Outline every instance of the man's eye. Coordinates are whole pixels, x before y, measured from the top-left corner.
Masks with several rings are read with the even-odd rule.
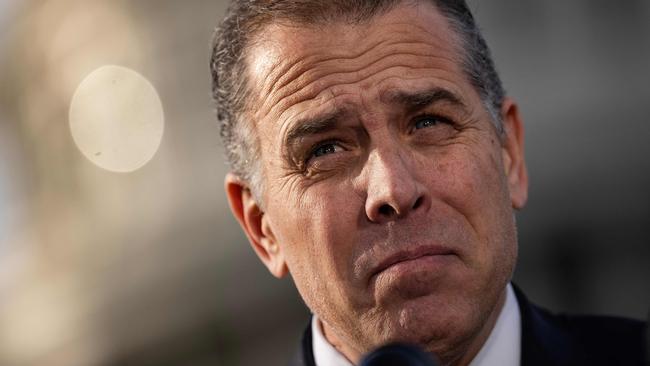
[[[326,143],[316,147],[312,152],[310,156],[310,158],[314,158],[319,157],[330,154],[336,153],[336,152],[341,150],[343,148],[338,145],[334,143]]]
[[[433,126],[445,121],[441,118],[439,117],[429,116],[425,116],[417,119],[414,125],[415,130]]]

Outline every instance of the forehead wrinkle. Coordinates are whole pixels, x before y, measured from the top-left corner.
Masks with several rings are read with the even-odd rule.
[[[289,62],[276,64],[272,69],[275,70],[264,77],[263,88],[265,94],[262,101],[262,105],[266,105],[271,95],[280,91],[293,81],[298,79],[307,72],[320,64],[335,60],[356,59],[370,52],[375,48],[386,42],[385,40],[371,45],[367,49],[362,51],[357,54],[351,56],[339,55],[331,55],[330,49],[324,58],[317,55],[310,55],[299,57]],[[316,59],[313,63],[311,59]],[[327,49],[327,47],[322,48]]]
[[[344,75],[347,73],[359,72],[372,67],[392,57],[409,56],[427,57],[441,59],[447,59],[453,62],[451,58],[444,57],[438,54],[421,53],[411,52],[405,52],[400,50],[402,47],[407,49],[411,46],[432,46],[424,42],[406,42],[402,41],[396,42],[387,42],[386,47],[397,46],[391,49],[385,51],[390,55],[383,57],[377,57],[368,63],[357,65],[350,63],[342,64],[341,61],[353,61],[361,59],[366,55],[350,57],[332,57],[323,59],[310,65],[306,65],[304,70],[300,74],[290,78],[284,83],[275,88],[276,93],[281,93],[291,82],[300,78],[312,81],[302,88],[308,87],[312,83],[316,82],[324,76],[329,76]],[[335,61],[336,65],[339,70],[335,72],[331,72],[319,67],[331,61]]]
[[[318,82],[323,75],[328,75],[328,71],[322,70],[318,71],[318,67],[331,61],[352,60],[362,57],[387,41],[381,41],[356,55],[351,56],[327,54],[327,57],[318,57],[318,55],[310,55],[298,58],[293,62],[287,63],[286,67],[277,68],[276,77],[272,78],[272,82],[266,83],[264,88],[266,92],[262,101],[262,105],[272,104],[273,106],[277,105],[287,98],[299,91],[308,87]],[[301,86],[301,82],[294,86],[289,85],[293,82],[301,79],[312,80],[306,85]],[[275,93],[282,95],[277,101],[269,101]],[[330,73],[332,76],[345,73],[346,69],[342,72]],[[291,86],[291,89],[283,95],[283,90]],[[304,75],[311,76],[310,74],[315,74],[309,78]],[[316,61],[310,62],[312,59],[316,59]]]
[[[277,43],[279,49],[285,48],[287,41],[279,45],[278,39],[289,39],[293,45],[293,49],[309,48],[314,39],[318,39],[320,35],[328,29],[341,33],[345,30],[358,30],[363,38],[361,42],[365,42],[365,38],[372,38],[377,27],[392,29],[388,34],[389,39],[384,39],[372,44],[358,54],[349,56],[341,55],[326,58],[321,61],[326,62],[335,59],[352,59],[361,57],[383,43],[407,35],[422,42],[423,46],[449,52],[457,59],[462,58],[462,47],[459,51],[458,36],[438,9],[434,12],[427,12],[429,16],[420,16],[422,5],[430,8],[431,4],[423,4],[416,2],[405,8],[390,8],[383,12],[360,24],[351,24],[339,21],[317,25],[307,25],[296,23],[278,23],[269,25],[266,40],[258,43],[261,47],[266,42]],[[282,66],[273,68],[277,72],[269,73],[264,79],[264,91],[268,91],[263,97],[262,106],[269,105],[269,100],[274,93],[274,86],[279,83],[275,91],[282,89],[311,68],[314,68],[304,61],[314,57],[304,55]],[[395,21],[384,21],[389,14],[395,11],[402,13],[401,18]],[[340,44],[326,45],[320,48],[327,50],[327,54],[334,52],[330,48],[342,48]],[[297,29],[301,33],[287,32],[292,29]],[[297,75],[293,75],[292,69],[298,69]],[[442,30],[437,32],[431,30],[435,28]],[[344,32],[342,37],[348,34],[353,32]],[[294,52],[284,52],[285,56]],[[404,22],[400,19],[410,19]],[[401,43],[399,39],[394,43]],[[431,27],[432,23],[437,27]],[[421,41],[423,38],[428,42]],[[461,60],[452,60],[458,62]]]
[[[303,58],[299,58],[297,62],[292,63],[290,67],[278,71],[279,75],[274,81],[274,85],[281,80],[283,81],[277,86],[276,90],[281,90],[294,80],[299,78],[304,74],[319,65],[330,61],[341,60],[354,60],[362,57],[387,41],[384,40],[372,45],[365,50],[353,55],[332,55],[328,54],[327,57],[323,57],[315,62],[311,63],[307,61],[302,69],[297,70],[295,76],[293,74],[291,69],[300,64],[300,61],[304,61],[313,58],[319,58],[315,55],[311,55]],[[285,76],[284,80],[281,79]]]
[[[328,75],[332,76],[361,71],[372,67],[379,63],[383,62],[392,57],[409,56],[428,57],[436,59],[445,59],[453,63],[457,61],[451,57],[445,57],[438,53],[415,52],[411,51],[403,51],[403,49],[410,49],[414,46],[422,46],[423,49],[432,47],[433,45],[429,43],[420,41],[389,41],[388,40],[379,43],[373,47],[376,48],[385,44],[385,48],[381,52],[388,54],[387,56],[370,58],[370,62],[363,63],[359,61],[359,65],[355,65],[354,61],[362,59],[372,51],[371,49],[357,56],[340,56],[326,57],[311,63],[306,61],[303,68],[298,71],[296,75],[290,74],[288,70],[283,76],[286,76],[285,80],[279,85],[272,87],[267,95],[267,97],[274,92],[282,94],[283,89],[290,87],[291,82],[300,79],[306,79],[309,84],[300,87],[300,84],[292,89],[302,89],[317,81],[324,76]],[[328,71],[327,67],[330,62],[334,64],[338,70],[335,72]],[[311,55],[302,58],[302,60],[316,57]]]
[[[458,80],[447,77],[443,74],[439,74],[431,77],[408,77],[392,75],[384,78],[377,82],[379,99],[383,103],[388,104],[391,100],[386,100],[386,96],[391,93],[400,93],[400,90],[407,90],[409,94],[421,91],[429,91],[433,89],[445,89],[455,96],[459,100],[462,105],[465,105],[466,93],[462,92],[462,87],[458,85]]]
[[[389,46],[395,44],[419,44],[432,45],[425,42],[419,41],[414,41],[410,42],[401,40],[385,39],[376,42],[370,45],[365,49],[355,54],[350,55],[342,54],[334,54],[330,57],[323,58],[316,64],[333,60],[349,60],[361,58],[366,54],[385,43]],[[437,34],[429,32],[428,28],[420,27],[411,23],[403,22],[396,22],[388,25],[395,29],[392,35],[411,35],[413,27],[429,35],[426,39],[436,38],[439,42],[444,43],[444,39]],[[275,85],[281,80],[283,76],[290,75],[293,68],[297,67],[301,62],[313,56],[306,56],[297,59],[295,62],[289,63],[283,68],[278,69],[276,77],[272,79],[272,84]],[[292,25],[272,25],[279,33],[288,28],[298,29],[300,32],[305,31],[305,25],[301,24],[296,24]],[[343,27],[359,29],[367,29],[375,25],[380,22],[370,22],[368,23],[351,25],[343,22]],[[307,25],[307,31],[318,31],[318,35],[326,30],[320,28],[316,25]],[[333,54],[332,45],[328,45],[321,48],[327,50],[327,55]],[[277,89],[284,87],[290,82],[292,78],[288,77],[289,81],[283,81]],[[296,78],[303,74],[300,69]],[[306,69],[310,68],[307,61]],[[335,25],[328,24],[329,28]],[[302,45],[296,46],[301,47]]]
[[[351,61],[362,59],[376,49],[383,46],[382,53],[399,53],[401,48],[407,48],[420,45],[425,48],[447,51],[453,54],[455,53],[454,47],[447,47],[443,38],[438,34],[430,32],[427,28],[421,27],[407,23],[392,23],[390,28],[396,28],[390,38],[373,43],[365,49],[355,54],[348,55],[341,53],[332,55],[336,50],[342,48],[346,49],[355,48],[348,45],[335,44],[319,47],[313,51],[316,55],[304,55],[282,65],[274,67],[270,73],[264,77],[264,93],[262,105],[267,105],[274,94],[282,94],[282,90],[290,86],[295,89],[302,89],[300,83],[296,86],[291,86],[292,82],[301,79],[316,80],[328,72],[318,67],[334,60],[339,68],[343,67],[342,72],[346,72],[348,67],[352,72],[360,67],[353,64],[338,65],[342,61]],[[302,49],[304,45],[294,37],[291,48]],[[367,67],[381,61],[386,57],[375,57],[374,61],[363,66]],[[282,52],[287,46],[278,46],[281,54],[290,54],[293,52]],[[434,54],[429,54],[430,57],[439,57],[441,52]],[[414,28],[420,30],[418,34],[412,34]],[[409,36],[401,39],[397,36]],[[324,55],[317,55],[324,50]],[[358,28],[361,26],[345,26]],[[269,39],[266,43],[273,43]],[[422,37],[423,33],[428,37]],[[278,104],[278,100],[272,104]],[[309,39],[308,35],[303,37]],[[290,91],[287,95],[293,94]],[[304,75],[312,76],[308,78]],[[450,61],[457,62],[455,59]]]
[[[327,79],[322,77],[311,81],[297,90],[291,93],[287,93],[278,98],[269,109],[268,114],[272,114],[277,113],[281,115],[293,106],[318,97],[323,92],[335,86],[342,88],[346,86],[352,86],[364,82],[382,72],[387,72],[396,68],[402,68],[422,70],[429,70],[447,73],[450,71],[439,67],[428,67],[412,66],[413,60],[409,58],[409,62],[387,67],[380,65],[369,70],[365,65],[355,71],[339,72],[334,72],[328,75]],[[392,58],[407,56],[414,56],[426,60],[437,59],[450,62],[455,65],[451,59],[438,55],[428,54],[404,53],[393,55],[376,60],[370,63],[375,66],[381,63],[390,63]],[[337,79],[338,75],[342,77]]]

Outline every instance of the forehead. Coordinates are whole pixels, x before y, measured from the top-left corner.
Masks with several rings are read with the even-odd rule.
[[[381,100],[382,95],[396,91],[391,89],[446,87],[461,95],[467,91],[459,90],[465,78],[461,70],[460,42],[456,33],[452,32],[447,20],[431,3],[409,2],[399,5],[364,22],[351,24],[343,21],[310,25],[298,24],[273,24],[266,27],[247,55],[249,87],[252,93],[252,102],[253,119],[259,124],[270,118],[277,122],[328,107],[335,98],[340,105],[346,98],[346,94],[361,94]]]

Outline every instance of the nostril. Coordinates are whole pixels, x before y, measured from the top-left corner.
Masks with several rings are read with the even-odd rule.
[[[419,197],[415,202],[413,206],[413,208],[414,210],[421,206],[423,202],[423,197]]]
[[[379,213],[384,216],[392,216],[395,212],[394,208],[391,205],[387,204],[383,204],[379,209]]]

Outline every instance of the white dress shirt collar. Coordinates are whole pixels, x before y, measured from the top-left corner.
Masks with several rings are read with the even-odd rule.
[[[511,284],[508,284],[506,290],[506,300],[493,329],[483,346],[469,366],[488,366],[492,365],[509,366],[520,366],[521,340],[521,323],[519,307]],[[312,338],[314,359],[317,366],[354,366],[351,362],[331,345],[324,337],[318,318],[315,314],[312,319]]]

